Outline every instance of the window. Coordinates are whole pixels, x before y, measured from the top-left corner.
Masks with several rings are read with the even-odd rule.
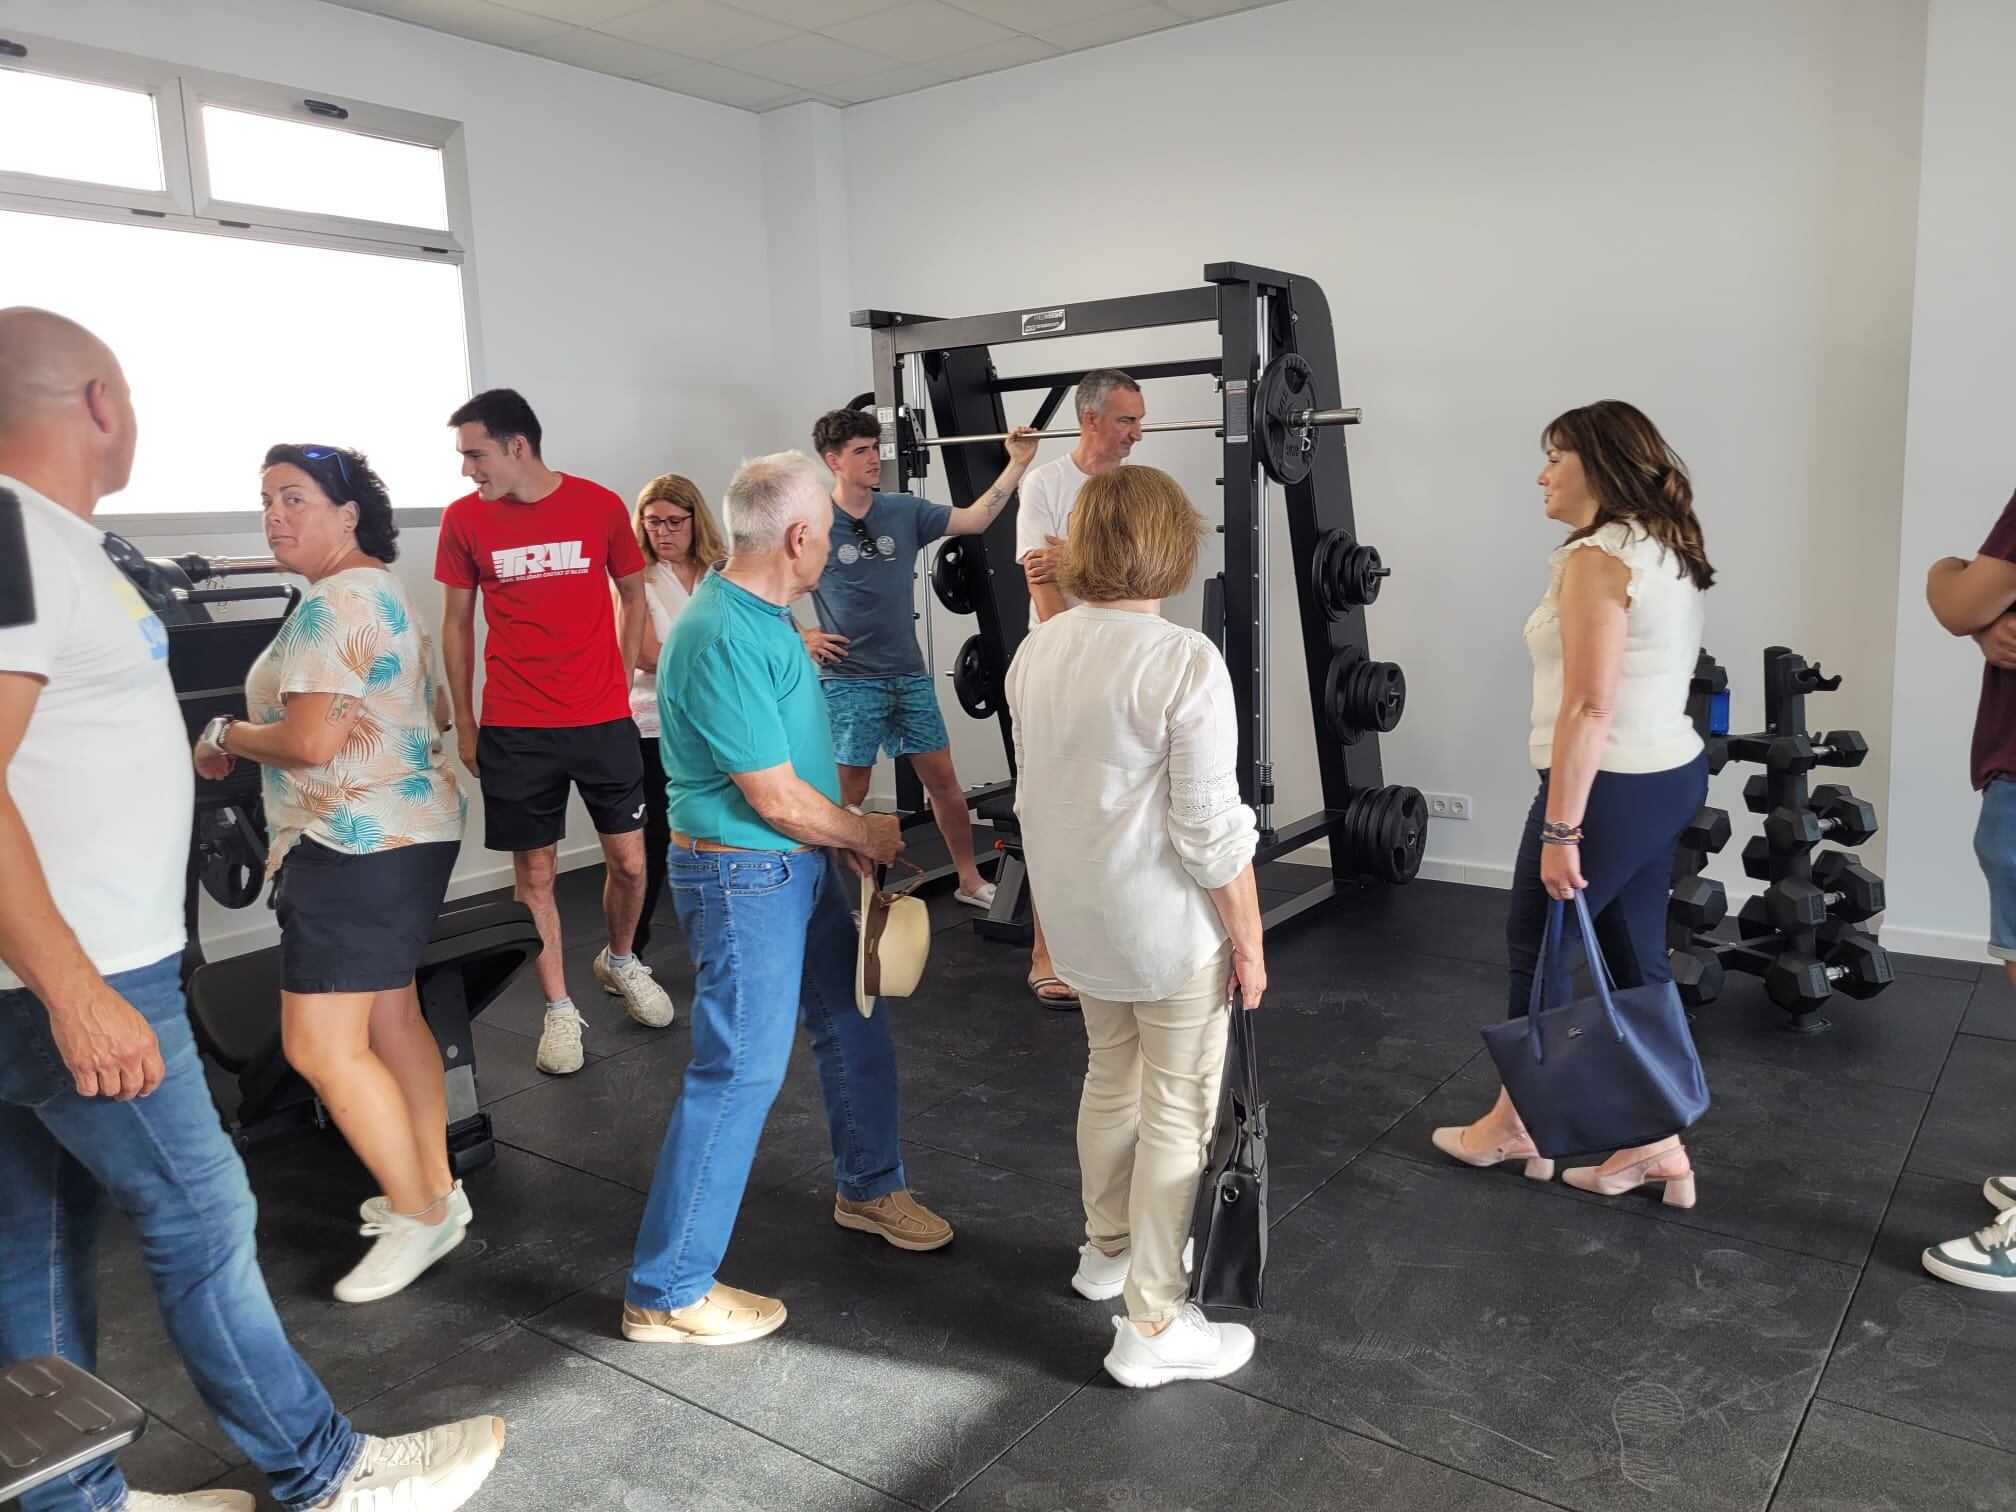
[[[134,391],[141,433],[132,484],[100,507],[130,531],[163,529],[132,515],[171,517],[190,529],[256,528],[257,462],[275,441],[355,446],[369,453],[400,509],[436,509],[464,490],[445,418],[471,391],[468,298],[461,267],[468,240],[459,126],[381,107],[9,34],[0,48],[0,302],[48,307],[88,325],[118,353]]]

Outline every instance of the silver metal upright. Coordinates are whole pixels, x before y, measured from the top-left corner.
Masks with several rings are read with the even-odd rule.
[[[1272,813],[1273,765],[1271,757],[1271,705],[1269,696],[1270,634],[1270,569],[1271,478],[1260,463],[1257,445],[1251,451],[1257,484],[1254,515],[1254,585],[1256,666],[1251,670],[1255,722],[1254,743],[1257,782],[1255,796],[1259,830],[1265,835],[1273,830]],[[1257,366],[1263,373],[1272,359],[1271,326],[1273,294],[1265,294],[1258,303],[1256,341]],[[1256,384],[1249,392],[1250,402],[1257,402],[1260,387]],[[1249,423],[1257,437],[1260,417],[1256,413]]]

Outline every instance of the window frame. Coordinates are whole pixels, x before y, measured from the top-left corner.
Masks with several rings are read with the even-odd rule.
[[[485,367],[472,255],[472,215],[465,131],[461,123],[316,90],[238,77],[1,28],[0,38],[27,49],[24,57],[0,55],[0,69],[145,91],[154,99],[164,183],[159,192],[0,170],[0,210],[127,224],[187,234],[222,236],[451,264],[459,269],[467,382],[474,393]],[[211,195],[201,110],[205,104],[435,148],[441,152],[448,228],[425,228],[220,200]],[[128,512],[104,509],[105,522],[125,535],[148,536],[257,532],[259,525],[242,511]],[[424,528],[438,525],[443,506],[397,509],[398,523]],[[347,117],[336,121],[306,108],[309,99],[344,110]]]

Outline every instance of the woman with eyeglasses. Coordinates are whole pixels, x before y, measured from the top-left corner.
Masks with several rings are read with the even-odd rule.
[[[669,807],[667,783],[660,757],[656,680],[658,656],[673,624],[703,575],[726,557],[725,542],[696,485],[682,475],[666,474],[653,479],[639,493],[635,508],[638,541],[647,564],[643,579],[649,618],[633,670],[630,697],[632,714],[640,733],[648,811],[645,838],[647,859],[645,892],[632,954],[642,959],[651,937],[653,916],[663,883],[669,844]]]
[[[396,1294],[462,1241],[473,1215],[448,1162],[443,1062],[415,992],[414,973],[439,914],[459,847],[467,805],[441,749],[446,712],[420,619],[389,564],[397,557],[397,529],[385,487],[361,453],[328,447],[281,445],[268,450],[260,479],[264,532],[273,557],[310,586],[247,675],[245,720],[222,716],[206,727],[193,752],[198,774],[219,779],[240,759],[260,763],[281,947],[282,1046],[383,1190],[362,1207],[371,1250],[334,1288],[340,1301],[365,1302]]]

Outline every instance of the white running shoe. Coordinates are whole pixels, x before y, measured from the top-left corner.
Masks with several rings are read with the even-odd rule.
[[[1108,1300],[1121,1294],[1131,1269],[1131,1248],[1109,1257],[1095,1245],[1089,1242],[1079,1248],[1080,1263],[1071,1281],[1072,1288],[1087,1299],[1098,1301]],[[1182,1256],[1182,1264],[1186,1275],[1192,1271],[1194,1240],[1186,1240]]]
[[[364,1224],[359,1232],[376,1240],[362,1261],[334,1286],[336,1299],[351,1303],[364,1303],[388,1297],[402,1290],[463,1241],[468,1226],[449,1217],[433,1226],[388,1211]]]
[[[1212,1380],[1228,1376],[1243,1367],[1252,1356],[1256,1339],[1250,1328],[1237,1324],[1213,1324],[1194,1303],[1185,1303],[1165,1328],[1151,1338],[1141,1333],[1125,1315],[1114,1319],[1117,1340],[1102,1364],[1110,1377],[1129,1388],[1150,1388],[1182,1380]]]
[[[456,1180],[447,1198],[448,1207],[446,1216],[448,1220],[466,1226],[473,1221],[473,1209],[466,1195],[462,1181]],[[387,1196],[380,1194],[366,1199],[360,1206],[359,1215],[367,1223],[381,1222],[392,1213]]]
[[[325,1506],[335,1512],[449,1512],[463,1506],[488,1477],[503,1447],[505,1431],[500,1418],[481,1416],[389,1439],[364,1436],[358,1462]]]
[[[584,1061],[581,1039],[581,1031],[585,1022],[574,1007],[547,1010],[535,1058],[535,1067],[543,1072],[558,1075],[570,1074],[580,1071]]]
[[[645,1027],[664,1028],[673,1022],[676,1010],[669,996],[655,981],[651,969],[640,959],[633,957],[628,967],[616,968],[609,966],[609,951],[606,946],[593,961],[593,971],[608,995],[623,998],[629,1017]]]
[[[233,1490],[209,1490],[177,1494],[151,1493],[129,1488],[126,1512],[255,1512],[255,1498],[249,1493]]]

